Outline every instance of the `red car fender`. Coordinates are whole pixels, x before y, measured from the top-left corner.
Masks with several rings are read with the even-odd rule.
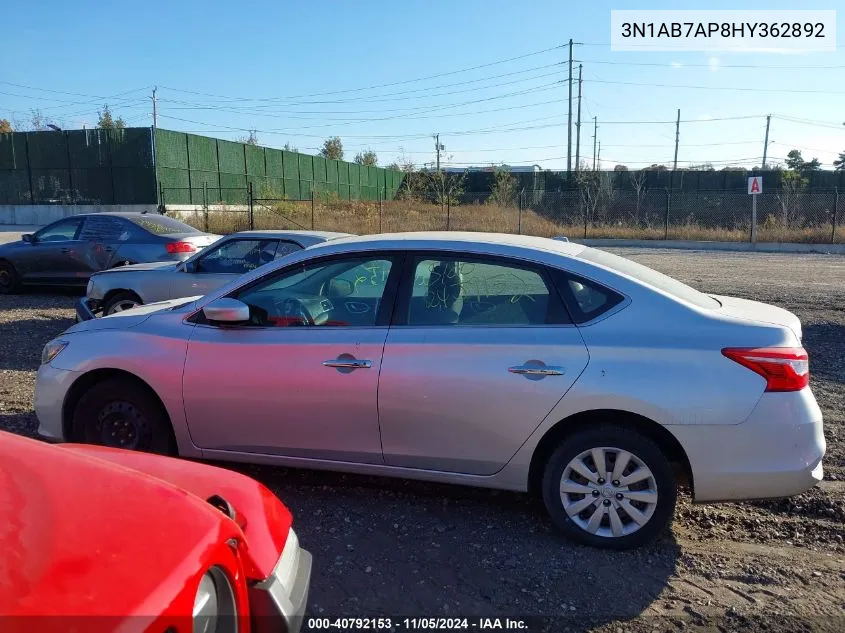
[[[289,511],[271,491],[261,484],[241,474],[225,469],[185,460],[170,458],[146,453],[126,451],[99,446],[78,444],[61,444],[60,447],[109,461],[145,473],[174,485],[205,500],[215,495],[222,497],[234,508],[237,514],[236,520],[243,534],[239,546],[246,576],[251,580],[263,580],[270,576],[283,550],[292,522],[292,517]]]

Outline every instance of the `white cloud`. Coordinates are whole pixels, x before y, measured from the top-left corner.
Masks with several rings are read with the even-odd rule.
[[[675,61],[671,61],[670,66],[673,68],[679,68],[683,67],[683,64],[679,62]]]
[[[719,70],[720,64],[720,58],[713,56],[708,59],[708,65],[710,72],[715,72]]]

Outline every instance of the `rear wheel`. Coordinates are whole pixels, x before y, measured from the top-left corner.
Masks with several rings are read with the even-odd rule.
[[[115,294],[106,301],[103,306],[103,314],[107,316],[119,312],[130,309],[143,304],[142,300],[134,292],[124,291]]]
[[[162,406],[148,388],[131,380],[117,378],[105,380],[92,386],[80,399],[73,413],[72,432],[75,440],[98,445],[169,455],[176,454],[176,444],[168,417]]]
[[[0,261],[0,294],[11,294],[20,290],[20,279],[14,267],[10,262],[4,261]]]
[[[542,485],[544,503],[554,523],[568,537],[587,545],[616,549],[623,549],[640,546],[657,538],[672,520],[677,496],[677,486],[670,462],[654,442],[633,430],[615,425],[608,425],[576,432],[563,440],[548,462],[544,474]]]

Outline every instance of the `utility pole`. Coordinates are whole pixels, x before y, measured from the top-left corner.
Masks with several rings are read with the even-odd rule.
[[[765,135],[763,155],[762,162],[762,170],[766,170],[767,150],[769,142],[768,140],[769,136],[770,121],[771,115],[767,115],[766,120],[766,130]]]
[[[439,133],[434,135],[435,140],[436,158],[436,170],[439,174],[440,168],[440,152],[442,147],[439,141]]]
[[[571,175],[572,142],[572,83],[573,45],[573,41],[570,37],[569,43],[568,80],[568,137],[567,168],[567,175]]]
[[[593,138],[594,142],[593,147],[593,171],[597,170],[596,169],[596,153],[597,131],[597,116],[594,116],[594,133]]]
[[[152,105],[153,123],[153,127],[156,128],[157,126],[157,101],[156,97],[157,87],[154,87],[152,91]]]
[[[581,117],[582,78],[582,64],[579,64],[578,81],[578,102],[577,107],[576,140],[576,153],[575,168],[577,174],[580,170],[580,139]]]
[[[600,140],[598,143],[598,152],[597,157],[598,155],[597,161],[598,169],[600,169]]]
[[[677,163],[679,143],[679,133],[680,113],[680,109],[677,110],[676,128],[675,149],[674,153],[673,172],[677,170]]]

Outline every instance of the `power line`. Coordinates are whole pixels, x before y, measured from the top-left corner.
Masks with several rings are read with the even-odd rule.
[[[710,64],[693,64],[681,63],[673,66],[673,62],[667,63],[642,62],[601,61],[597,60],[575,60],[586,64],[654,67],[675,68],[709,68]],[[845,65],[807,66],[765,65],[757,64],[720,64],[718,68],[755,69],[808,70],[843,69]]]
[[[564,62],[556,62],[521,70],[483,77],[475,79],[403,91],[374,95],[378,97],[390,97],[402,95],[414,95],[444,88],[468,85],[500,78],[513,76],[560,66]],[[321,100],[303,101],[289,105],[293,106],[304,105],[337,104],[363,101],[372,102],[398,101],[417,98],[443,95],[434,95],[425,94],[416,96],[393,99],[374,98],[370,95],[364,96],[330,100]],[[244,107],[262,108],[281,104],[275,102],[292,99],[288,97],[256,98],[244,98],[225,99],[224,103],[232,103],[253,102],[265,105],[253,105]],[[473,88],[472,90],[479,90],[519,82],[515,81]],[[195,104],[198,102],[178,100],[169,100],[174,103]],[[534,77],[535,78],[550,76],[558,73],[550,73]],[[456,91],[443,94],[456,94],[463,91]],[[522,78],[518,81],[527,81],[532,78]],[[219,104],[221,99],[217,99],[212,103]]]
[[[546,53],[563,48],[566,45],[558,45],[517,56],[462,69],[399,81],[356,88],[284,97],[280,97],[289,99],[306,98],[339,94],[345,94],[401,85],[453,75],[511,62]],[[216,98],[233,99],[238,99],[237,97],[192,91],[164,86],[160,86],[166,89],[184,93]]]
[[[732,91],[755,92],[785,93],[792,94],[796,93],[819,94],[845,94],[843,91],[818,90],[796,89],[789,89],[741,87],[720,87],[693,85],[663,84],[659,83],[649,83],[618,81],[613,81],[594,79],[587,79],[586,81],[592,83],[649,87],[656,87],[678,89],[699,89],[711,91]]]

